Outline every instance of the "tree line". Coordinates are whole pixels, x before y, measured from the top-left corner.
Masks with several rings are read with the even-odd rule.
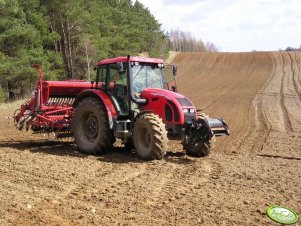
[[[167,33],[161,29],[161,25],[145,6],[138,1],[126,0],[24,0],[0,0],[0,57],[1,61],[0,68],[0,102],[9,98],[9,91],[6,96],[4,91],[12,90],[16,81],[23,81],[24,84],[36,81],[38,75],[30,68],[30,64],[41,64],[45,75],[46,79],[92,79],[93,74],[92,69],[96,62],[104,58],[130,54],[135,55],[146,51],[151,57],[157,57],[166,58],[169,50],[186,51],[208,51],[201,41],[195,41],[192,35],[186,33],[177,37],[175,32]],[[23,87],[19,90],[21,97],[27,89]]]
[[[216,46],[212,43],[207,41],[206,45],[201,39],[197,40],[190,32],[185,32],[179,29],[175,29],[177,30],[171,30],[168,36],[169,38],[169,46],[171,50],[178,52],[200,52],[204,51],[217,52],[218,50]]]
[[[286,48],[285,51],[301,51],[301,46],[298,48],[290,47],[290,46]]]

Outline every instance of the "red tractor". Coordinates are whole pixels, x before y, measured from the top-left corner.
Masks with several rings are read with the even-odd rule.
[[[125,146],[134,149],[139,157],[145,159],[160,159],[166,154],[168,138],[181,140],[184,149],[189,156],[206,156],[215,143],[215,136],[229,135],[228,127],[223,119],[209,118],[197,110],[190,100],[177,92],[174,78],[177,70],[176,65],[164,65],[163,60],[159,59],[128,56],[103,60],[97,63],[95,81],[90,82],[79,80],[55,81],[42,81],[43,74],[39,66],[35,66],[40,73],[40,79],[31,99],[23,105],[16,112],[14,117],[17,128],[21,130],[24,126],[36,133],[55,133],[57,138],[73,136],[80,151],[87,154],[101,154],[111,150],[116,139],[120,139]],[[163,75],[166,68],[170,68],[172,72],[173,83]]]

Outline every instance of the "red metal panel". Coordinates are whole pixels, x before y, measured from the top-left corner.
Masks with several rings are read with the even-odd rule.
[[[97,94],[101,99],[103,101],[108,112],[109,113],[111,113],[112,117],[117,117],[117,112],[113,103],[110,97],[104,92],[100,90],[93,90],[95,94]]]
[[[45,87],[48,91],[50,97],[53,96],[67,97],[70,96],[76,96],[76,95],[84,90],[92,88],[92,86],[91,82],[80,81],[76,80],[69,80],[65,81],[44,81],[43,83],[44,89]]]
[[[143,106],[142,105],[142,110],[151,110],[153,111],[161,117],[164,123],[169,124],[184,124],[184,116],[182,108],[186,106],[181,106],[177,99],[178,98],[186,98],[182,95],[168,90],[150,88],[148,89],[143,90],[141,97],[147,99],[147,105]],[[178,122],[174,121],[171,121],[167,122],[165,115],[164,107],[168,102],[168,101],[172,102],[176,107],[178,109],[179,115],[179,120]],[[189,106],[189,108],[196,108],[193,106]]]

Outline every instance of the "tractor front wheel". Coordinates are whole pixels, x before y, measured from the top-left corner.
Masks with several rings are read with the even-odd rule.
[[[81,152],[88,154],[102,154],[110,151],[113,147],[114,140],[113,133],[110,129],[108,119],[107,113],[102,103],[98,100],[94,98],[88,97],[90,98],[84,98],[78,105],[75,110],[74,116],[72,120],[72,132],[78,147]]]
[[[140,158],[148,160],[157,159],[162,159],[166,153],[167,145],[167,132],[165,126],[160,117],[152,113],[145,113],[137,118],[135,124],[133,133],[133,137],[135,149],[137,154]]]

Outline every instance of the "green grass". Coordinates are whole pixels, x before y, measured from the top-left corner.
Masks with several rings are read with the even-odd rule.
[[[26,102],[26,99],[22,99],[24,100],[19,100],[7,103],[1,103],[0,106],[0,110],[6,110],[10,109],[15,110],[19,108],[20,108],[21,105]]]

